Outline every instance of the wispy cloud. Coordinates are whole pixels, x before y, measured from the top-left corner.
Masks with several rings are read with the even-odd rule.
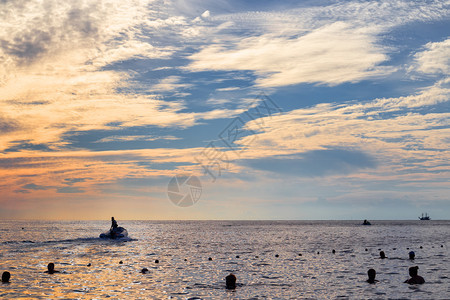
[[[411,71],[415,69],[420,72],[427,74],[439,74],[450,75],[450,39],[447,39],[441,42],[430,42],[425,45],[425,50],[414,55],[415,65],[410,68]]]
[[[109,184],[114,185],[117,181],[127,178],[145,178],[149,186],[154,178],[168,178],[172,176],[175,169],[186,172],[194,172],[200,175],[200,169],[192,164],[194,157],[201,149],[194,148],[182,149],[172,149],[160,148],[158,149],[99,151],[95,152],[87,151],[67,151],[49,152],[27,151],[9,153],[7,157],[0,155],[0,176],[2,195],[2,199],[12,198],[17,191],[31,191],[44,193],[49,197],[57,196],[58,193],[82,193],[89,197],[97,194],[102,185]],[[160,168],[160,164],[173,164],[174,168]],[[25,193],[25,197],[33,197],[32,194]]]
[[[193,86],[192,85],[192,84],[185,83],[181,83],[182,78],[179,76],[170,76],[168,77],[160,80],[158,84],[153,85],[153,87],[149,90],[158,92],[169,91],[175,91],[179,89],[185,89]]]
[[[351,193],[371,200],[380,197],[412,196],[411,188],[420,190],[427,199],[443,195],[443,186],[448,180],[448,158],[449,40],[446,36],[431,40],[424,38],[412,48],[390,35],[394,31],[415,21],[414,26],[425,26],[449,18],[448,2],[442,1],[351,1],[314,4],[249,3],[224,1],[177,0],[169,1],[135,0],[119,3],[113,0],[76,2],[31,0],[27,1],[0,1],[0,201],[6,210],[36,209],[43,205],[63,211],[69,206],[88,205],[104,212],[104,203],[131,198],[136,211],[143,203],[162,206],[167,180],[178,171],[203,176],[203,168],[195,163],[196,156],[203,151],[202,142],[218,136],[208,136],[211,127],[238,116],[255,103],[255,91],[261,89],[284,98],[279,100],[287,106],[287,112],[244,124],[250,135],[235,142],[248,146],[236,162],[230,161],[222,182],[217,187],[217,202],[245,185],[254,195],[233,195],[234,202],[273,203],[269,189],[293,203],[297,201],[314,201],[320,189],[322,196],[339,203]],[[317,104],[307,107],[292,100],[297,83],[309,90]],[[164,144],[166,148],[124,150],[135,144],[150,146]],[[388,181],[393,185],[390,191],[377,192],[367,197],[368,190],[386,186]],[[373,81],[382,82],[388,91],[380,93],[370,86]],[[398,76],[410,81],[405,69],[421,79],[403,85]],[[392,80],[403,91],[413,85],[411,92],[403,94],[385,82]],[[398,52],[406,48],[406,57],[396,61]],[[88,138],[79,143],[73,143],[73,136]],[[368,84],[363,97],[357,93]],[[224,202],[214,208],[223,212]],[[305,193],[298,197],[299,184]]]
[[[290,176],[309,177],[320,177],[332,175],[346,176],[348,174],[360,171],[367,168],[374,169],[378,163],[369,155],[361,151],[338,149],[327,149],[325,150],[314,150],[295,155],[287,156],[275,156],[267,158],[253,159],[245,161],[242,163],[255,169],[264,170]]]
[[[266,11],[260,10],[230,13],[224,13],[212,16],[214,20],[228,25],[224,28],[232,33],[241,30],[245,30],[256,35],[263,33],[280,33],[284,35],[289,35],[303,33],[337,22],[347,22],[357,27],[365,27],[369,26],[380,27],[386,29],[416,21],[422,22],[442,20],[448,17],[448,3],[444,1],[431,1],[424,3],[413,1],[407,1],[397,0],[393,1],[385,0],[379,1],[349,1],[333,3],[326,3],[323,5],[305,6],[289,8],[284,7],[280,8],[274,5],[274,9]]]
[[[146,141],[165,140],[176,140],[180,139],[180,138],[173,136],[158,136],[138,135],[132,135],[120,136],[117,135],[113,136],[109,136],[96,141],[96,143],[117,142],[141,141]]]
[[[190,58],[193,62],[187,67],[191,70],[253,70],[261,77],[256,81],[260,86],[271,87],[289,85],[301,83],[320,83],[334,85],[346,82],[353,82],[376,76],[386,75],[393,71],[393,68],[378,66],[388,58],[382,49],[376,45],[374,35],[366,28],[355,28],[343,22],[336,22],[295,38],[266,35],[242,39],[234,44],[231,50],[229,46],[221,45],[211,45],[194,54]]]
[[[211,20],[221,25],[216,37],[211,43],[189,57],[192,62],[186,69],[193,71],[215,70],[220,71],[243,70],[253,71],[257,76],[256,83],[263,87],[275,87],[305,83],[316,83],[330,85],[335,85],[347,82],[354,82],[388,75],[397,69],[385,63],[390,60],[389,54],[396,49],[382,45],[381,41],[385,33],[400,25],[419,20],[439,20],[446,17],[448,13],[443,2],[437,1],[424,4],[401,1],[381,1],[363,2],[351,1],[321,6],[289,9],[276,12],[252,12],[216,15]],[[239,35],[244,29],[250,36],[243,38]]]
[[[29,184],[27,184],[21,187],[24,189],[37,190],[47,190],[52,187],[44,186],[37,185],[33,183]]]
[[[269,157],[276,155],[296,155],[332,149],[343,149],[363,151],[374,158],[380,163],[376,172],[368,172],[374,174],[384,174],[421,173],[425,171],[434,172],[436,176],[447,176],[442,168],[443,162],[449,159],[448,152],[449,116],[448,105],[450,90],[447,86],[449,80],[441,81],[417,94],[398,98],[376,99],[372,101],[357,103],[352,102],[344,103],[319,104],[309,108],[299,109],[277,116],[247,123],[247,128],[256,131],[263,129],[260,133],[256,134],[243,157],[250,159]],[[239,143],[247,144],[244,139]]]
[[[95,2],[72,3],[68,4],[63,1],[29,1],[25,2],[0,2],[0,61],[0,108],[2,115],[0,122],[0,149],[30,149],[38,145],[47,145],[57,150],[66,144],[60,139],[67,131],[82,131],[106,128],[115,123],[125,126],[153,125],[160,126],[173,126],[175,121],[180,126],[189,126],[195,123],[191,115],[178,116],[177,112],[183,106],[175,102],[166,103],[154,95],[144,95],[118,92],[119,88],[127,87],[130,76],[129,72],[104,69],[107,65],[134,58],[164,58],[172,53],[171,47],[154,47],[143,35],[143,31],[152,13],[152,1],[136,1],[119,4],[108,1],[102,4]],[[17,146],[16,140],[28,141],[26,145]],[[14,130],[15,136],[3,134]]]

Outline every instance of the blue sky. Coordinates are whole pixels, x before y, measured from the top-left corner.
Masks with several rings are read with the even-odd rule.
[[[0,3],[0,88],[0,218],[64,219],[103,219],[113,215],[120,219],[415,219],[421,212],[428,212],[435,219],[447,219],[450,211],[449,186],[449,72],[450,68],[449,5],[444,1],[216,1],[135,1],[120,3],[115,1],[72,3],[61,1],[15,1]],[[182,175],[199,177],[202,187],[201,198],[191,207],[179,207],[169,200],[167,190],[170,179]]]

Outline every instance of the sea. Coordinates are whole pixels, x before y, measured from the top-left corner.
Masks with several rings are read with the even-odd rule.
[[[450,299],[450,221],[372,221],[372,226],[362,226],[360,221],[129,221],[117,219],[119,225],[128,229],[129,237],[121,240],[103,240],[98,235],[109,228],[111,221],[0,221],[0,272],[7,271],[11,273],[10,283],[0,284],[0,299],[269,299]],[[409,278],[408,269],[412,266],[419,266],[419,274],[427,281],[422,285],[410,285],[403,282]],[[225,289],[225,277],[231,273],[237,277],[237,288]],[[377,284],[366,283],[369,268],[376,269]],[[51,261],[59,273],[52,274],[44,273]],[[407,258],[410,251],[415,251],[415,260]],[[384,251],[388,258],[380,259],[379,251]],[[148,273],[141,273],[142,268],[148,268]]]

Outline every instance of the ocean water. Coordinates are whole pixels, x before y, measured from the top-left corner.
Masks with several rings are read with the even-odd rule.
[[[450,299],[450,261],[449,257],[450,221],[373,221],[371,226],[361,226],[359,221],[118,221],[120,226],[127,227],[130,239],[124,240],[103,240],[98,238],[99,234],[109,228],[110,221],[67,221],[0,221],[0,272],[8,270],[11,274],[11,283],[0,285],[0,299],[50,299],[54,298],[67,299]],[[426,282],[422,285],[410,285],[403,283],[408,277],[408,267],[417,265]],[[239,286],[234,290],[225,289],[224,277],[232,272],[237,276]],[[368,268],[375,268],[379,283],[369,285],[366,281]],[[50,275],[43,272],[50,261],[60,273]],[[407,259],[410,250],[416,253],[415,261]],[[387,254],[387,259],[379,259],[379,248]],[[150,271],[146,274],[139,273],[144,267]]]

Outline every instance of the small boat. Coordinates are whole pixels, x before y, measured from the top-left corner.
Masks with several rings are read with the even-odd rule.
[[[425,212],[425,216],[423,212],[421,217],[418,218],[421,220],[431,220],[430,216],[426,213]]]
[[[365,220],[364,220],[362,224],[363,225],[371,225],[371,223],[369,221]]]
[[[115,239],[126,238],[128,235],[128,233],[126,229],[122,227],[117,227],[113,229],[112,228],[109,230],[105,232],[100,234],[100,238],[109,239]]]

